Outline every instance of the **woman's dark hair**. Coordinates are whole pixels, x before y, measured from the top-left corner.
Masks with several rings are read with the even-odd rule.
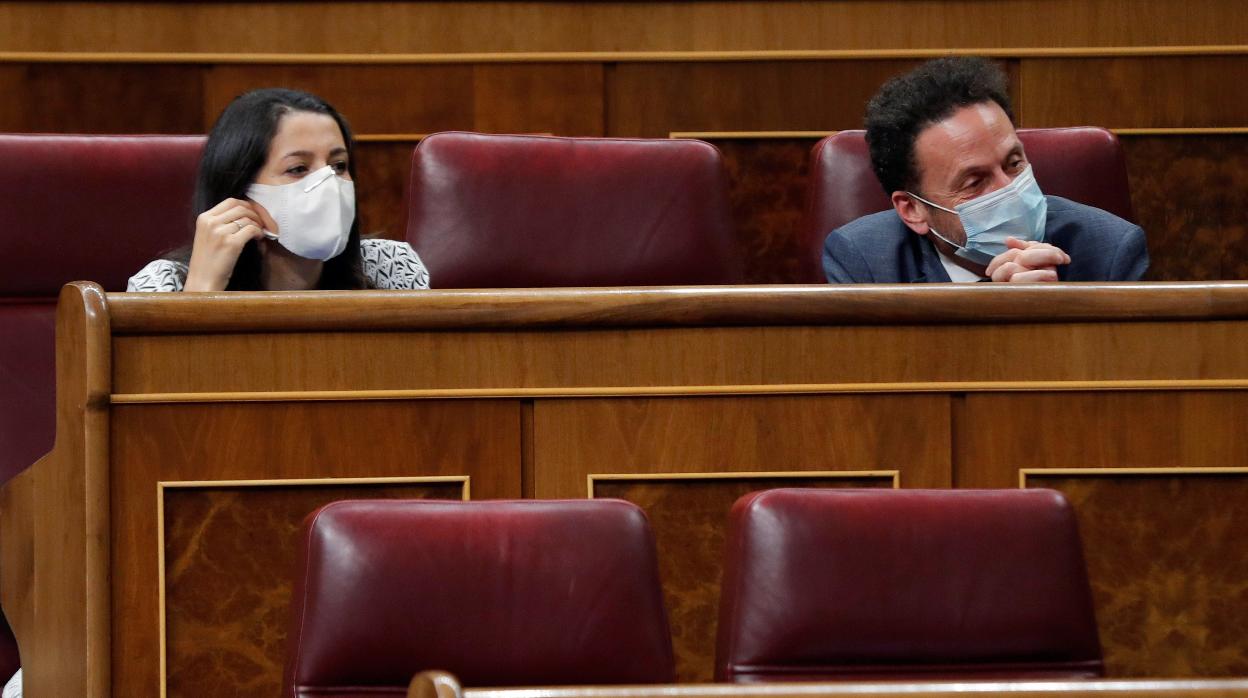
[[[928,126],[948,118],[957,108],[994,101],[1014,121],[1004,73],[993,62],[977,57],[946,57],[926,62],[911,72],[889,80],[869,102],[866,115],[866,138],[874,171],[886,193],[917,188],[919,174],[913,151],[917,137]]]
[[[353,135],[345,118],[321,98],[306,92],[279,88],[266,88],[248,92],[235,98],[218,118],[209,134],[200,163],[192,206],[195,217],[228,198],[246,199],[246,189],[252,184],[268,157],[270,147],[282,117],[295,111],[328,115],[339,125],[348,152],[347,167],[352,179],[356,179]],[[318,287],[322,289],[356,289],[370,286],[364,275],[360,246],[360,226],[358,209],[351,227],[346,248],[341,254],[325,262]],[[261,258],[257,243],[253,239],[241,252],[226,290],[261,290]],[[188,264],[193,246],[188,245],[169,254],[168,258]]]

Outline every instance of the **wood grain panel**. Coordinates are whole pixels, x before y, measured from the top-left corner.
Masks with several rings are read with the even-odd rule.
[[[1148,237],[1151,262],[1148,277],[1155,280],[1207,280],[1248,278],[1248,191],[1248,135],[1239,136],[1123,137],[1134,210]]]
[[[807,198],[810,152],[818,138],[785,138],[781,139],[716,139],[712,141],[722,152],[730,178],[730,199],[738,243],[747,261],[748,277],[751,283],[820,283],[824,281],[818,262],[800,234]]]
[[[847,62],[657,63],[618,64],[607,71],[607,133],[614,136],[664,137],[672,132],[733,131],[822,131],[861,128],[866,103],[884,81],[917,65],[918,61],[857,61]]]
[[[355,151],[357,174],[357,203],[362,233],[369,236],[400,240],[405,237],[407,190],[410,172],[411,156],[416,143],[409,142],[383,143],[366,142],[358,143]]]
[[[25,94],[27,84],[26,77],[26,69],[25,65],[0,65],[0,93],[10,97],[0,101],[0,132],[26,132],[30,130],[28,126],[28,112],[29,104],[19,97]]]
[[[1049,46],[1101,46],[1239,44],[1248,33],[1248,26],[1237,0],[1203,0],[1197,3],[1175,3],[1168,0],[1014,0],[1006,2],[915,0],[828,0],[678,1],[591,3],[539,2],[283,2],[271,0],[253,3],[103,2],[9,2],[0,7],[0,26],[9,27],[0,48],[15,51],[318,52],[413,52],[690,50]]]
[[[569,388],[671,386],[734,386],[940,382],[953,381],[1064,381],[1164,379],[1237,379],[1248,375],[1248,354],[1238,349],[1248,344],[1248,326],[1234,322],[1074,324],[1062,327],[1063,342],[1054,343],[1054,328],[1044,325],[845,327],[738,327],[504,332],[500,331],[248,334],[198,336],[118,337],[113,391],[122,394],[254,391]],[[1019,361],[1017,357],[1034,355],[1038,346],[1048,349],[1043,361]],[[329,356],[342,368],[336,373],[317,371]],[[1122,355],[1121,346],[1134,347],[1129,355]]]
[[[193,65],[157,65],[153,64],[119,65],[84,64],[52,65],[31,64],[23,66],[20,82],[10,73],[6,81],[12,90],[5,97],[12,104],[0,112],[6,120],[2,127],[7,130],[60,133],[156,133],[187,134],[202,133],[201,67]]]
[[[782,487],[892,487],[890,477],[802,478],[771,478],[746,476],[739,479],[684,480],[680,481],[609,481],[596,483],[594,496],[623,499],[635,503],[645,510],[655,536],[665,604],[671,627],[679,683],[714,681],[715,642],[727,517],[733,503],[748,492]]]
[[[1075,507],[1083,540],[1108,675],[1114,677],[1195,677],[1242,676],[1248,673],[1248,646],[1242,630],[1248,622],[1248,548],[1240,534],[1248,524],[1248,475],[1161,475],[1151,476],[1132,475],[1029,477],[1029,486],[1050,487],[1063,491]]]
[[[598,63],[572,64],[481,65],[474,67],[474,130],[485,132],[524,133],[545,133],[568,136],[602,136],[604,131],[603,65]]]
[[[899,470],[902,487],[947,487],[951,483],[948,398],[940,395],[904,396],[736,397],[716,398],[536,400],[534,408],[535,493],[538,498],[584,497],[587,475],[614,473],[661,473],[754,472],[846,470]]]
[[[1248,127],[1248,96],[1239,90],[1227,89],[1228,82],[1239,82],[1234,76],[1248,75],[1248,56],[1201,56],[1197,57],[1164,57],[1064,59],[1022,59],[1020,66],[1020,123],[1025,127],[1042,127],[1097,125],[1109,128],[1193,127]]]
[[[1221,467],[1248,464],[1248,442],[1243,437],[1243,425],[1248,422],[1248,393],[1240,391],[1188,393],[1183,392],[987,394],[966,394],[964,410],[955,424],[957,448],[954,458],[957,487],[1017,487],[1017,470],[1028,468],[1117,467],[1122,468],[1191,467]]]
[[[163,490],[165,558],[167,665],[176,669],[167,675],[166,684],[169,698],[200,696],[272,697],[281,693],[283,668],[288,652],[287,641],[290,595],[296,569],[303,518],[321,506],[342,499],[462,499],[462,483],[435,483],[334,485],[325,483],[293,486],[171,488]]]
[[[349,65],[217,65],[205,75],[203,122],[209,126],[234,97],[251,89],[278,86],[309,91],[325,99],[344,115],[356,133],[430,133],[436,131],[473,128],[473,67],[468,65],[355,66]]]
[[[158,681],[157,582],[153,575],[157,558],[157,527],[155,501],[156,481],[254,479],[260,474],[267,478],[378,477],[470,475],[474,499],[520,496],[519,406],[515,401],[403,403],[335,403],[274,405],[137,406],[113,409],[112,475],[111,494],[112,512],[113,696],[155,695]],[[260,603],[256,597],[242,603]]]

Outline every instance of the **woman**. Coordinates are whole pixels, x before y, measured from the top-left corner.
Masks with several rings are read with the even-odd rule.
[[[409,244],[383,239],[361,239],[355,207],[353,141],[347,121],[329,104],[309,93],[285,89],[259,89],[236,98],[219,117],[208,138],[201,161],[193,204],[196,216],[193,244],[152,262],[129,280],[127,291],[219,291],[224,290],[399,289],[429,288],[429,276],[423,264]]]

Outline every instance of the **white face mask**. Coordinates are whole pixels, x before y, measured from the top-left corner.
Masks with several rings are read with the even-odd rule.
[[[1033,169],[1029,166],[1007,186],[958,205],[955,210],[948,209],[909,192],[911,196],[931,206],[958,215],[966,235],[966,245],[957,245],[928,225],[932,233],[957,249],[957,256],[985,266],[1008,249],[1005,238],[1012,237],[1024,241],[1044,241],[1048,203],[1035,180]]]
[[[283,185],[252,184],[247,191],[247,196],[267,210],[278,225],[276,240],[292,253],[306,258],[324,261],[339,255],[345,249],[355,214],[355,198],[353,182],[338,176],[332,166],[327,166],[307,175],[298,181]],[[265,230],[267,237],[275,237]]]

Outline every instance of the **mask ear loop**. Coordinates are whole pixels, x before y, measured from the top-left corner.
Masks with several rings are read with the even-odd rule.
[[[954,215],[960,215],[955,211],[934,203],[910,191],[904,192],[914,198],[932,207],[936,208]],[[966,247],[953,242],[941,234],[929,223],[928,225],[929,231],[941,240],[958,250],[966,250]]]

